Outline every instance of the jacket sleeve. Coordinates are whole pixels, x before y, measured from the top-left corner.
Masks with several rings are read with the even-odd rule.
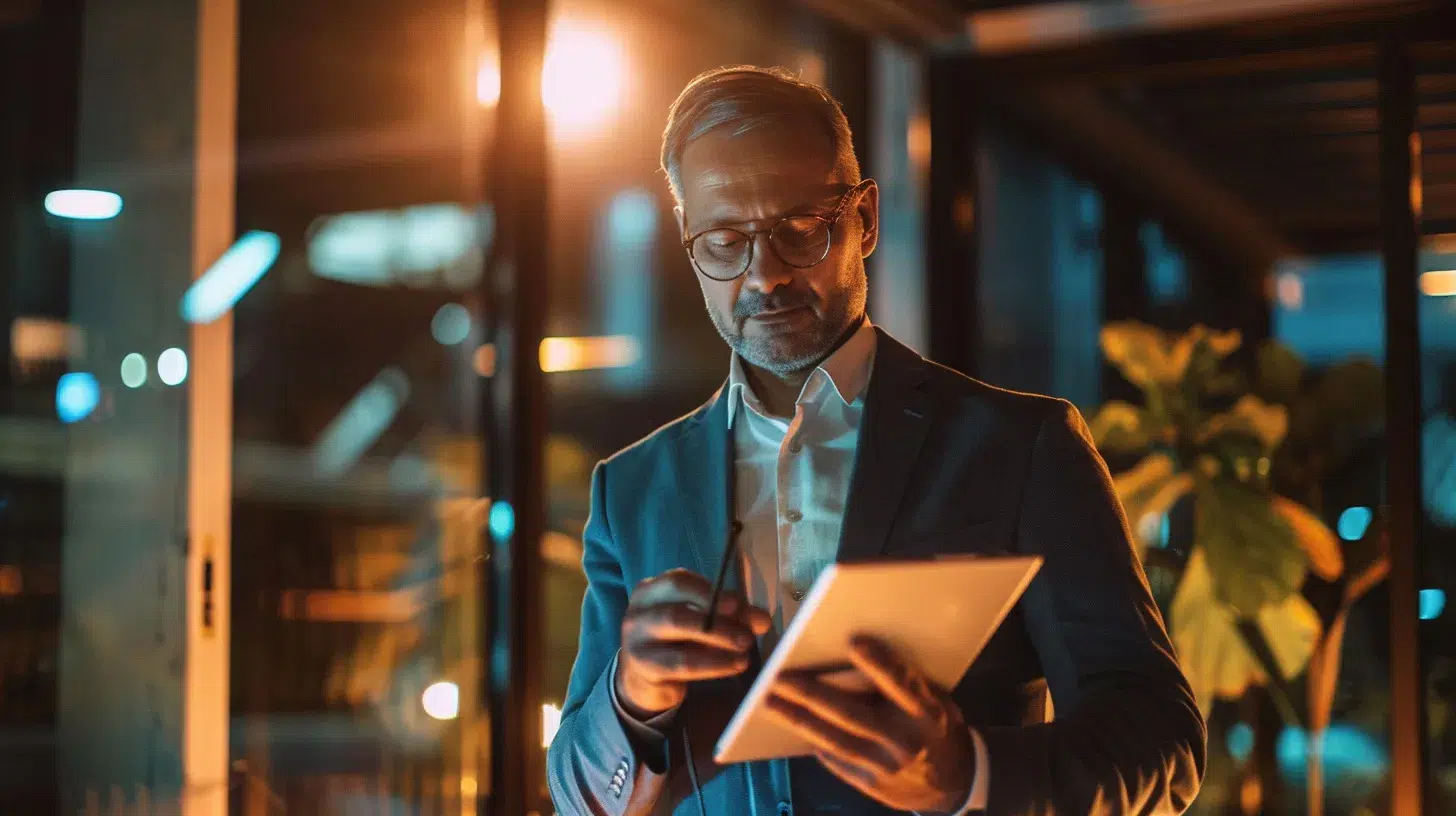
[[[1179,664],[1134,549],[1129,528],[1105,463],[1095,450],[1083,418],[1071,404],[1059,400],[1041,421],[1019,509],[1017,544],[1021,552],[1044,556],[1042,569],[1022,600],[1026,624],[1043,668],[1056,709],[1053,723],[982,729],[992,767],[988,814],[1179,814],[1190,806],[1200,787],[1206,759],[1206,726]]]
[[[649,768],[617,714],[612,695],[612,668],[620,642],[620,627],[627,605],[629,588],[624,585],[619,553],[615,545],[606,508],[606,464],[599,465],[593,473],[590,516],[585,529],[583,565],[588,584],[583,603],[578,653],[572,670],[560,726],[548,752],[548,782],[555,809],[563,816],[592,816],[650,812],[662,790],[667,767]]]

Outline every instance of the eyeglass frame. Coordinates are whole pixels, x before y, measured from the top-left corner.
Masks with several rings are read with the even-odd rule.
[[[711,280],[718,282],[730,282],[744,276],[752,266],[758,235],[766,235],[768,248],[780,261],[793,268],[806,269],[823,262],[832,248],[837,224],[850,209],[850,203],[876,183],[873,178],[865,178],[842,194],[839,201],[827,215],[812,213],[792,213],[780,216],[768,227],[755,230],[747,230],[730,226],[718,226],[704,229],[683,239],[682,246],[687,252],[696,272]],[[742,270],[730,277],[724,278],[715,277],[703,271],[693,251],[694,242],[703,235],[720,230],[730,230],[748,238],[748,250]],[[825,223],[828,233],[823,254],[815,261],[805,264],[792,263],[780,256],[771,239],[771,233],[786,221],[797,218],[813,218]]]

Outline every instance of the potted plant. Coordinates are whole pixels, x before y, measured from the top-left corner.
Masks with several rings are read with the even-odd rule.
[[[1192,501],[1192,540],[1172,574],[1159,576],[1172,585],[1167,611],[1170,632],[1201,708],[1207,715],[1216,699],[1238,699],[1254,688],[1267,688],[1286,722],[1306,727],[1310,813],[1322,812],[1321,744],[1333,704],[1345,620],[1351,605],[1386,574],[1383,555],[1359,555],[1355,570],[1347,571],[1347,552],[1322,518],[1322,485],[1332,468],[1378,425],[1383,394],[1378,367],[1357,360],[1313,377],[1295,354],[1274,342],[1260,347],[1252,376],[1231,368],[1228,360],[1242,345],[1241,335],[1198,326],[1177,336],[1134,321],[1106,325],[1100,337],[1104,357],[1143,394],[1141,404],[1113,400],[1102,407],[1089,422],[1096,444],[1110,460],[1137,461],[1113,479],[1143,557],[1160,544],[1169,512],[1181,501]],[[1310,575],[1342,589],[1335,612],[1322,617],[1300,591]],[[1305,694],[1292,694],[1290,684],[1304,673]]]

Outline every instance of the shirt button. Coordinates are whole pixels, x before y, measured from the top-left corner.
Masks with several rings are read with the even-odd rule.
[[[798,602],[803,600],[806,594],[804,590],[800,589],[793,589],[790,594],[794,601]]]
[[[803,517],[801,512],[794,510],[789,510],[786,514],[787,520],[791,523],[797,523],[801,521]]]

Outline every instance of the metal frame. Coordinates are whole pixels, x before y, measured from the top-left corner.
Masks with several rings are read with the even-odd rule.
[[[1391,780],[1393,816],[1421,815],[1427,777],[1425,685],[1418,619],[1421,562],[1420,535],[1424,516],[1421,497],[1421,357],[1419,324],[1418,255],[1420,216],[1418,197],[1420,178],[1415,77],[1407,43],[1399,37],[1381,43],[1378,62],[1383,276],[1385,288],[1387,497],[1391,570],[1389,575]]]
[[[191,326],[191,372],[188,383],[186,613],[183,744],[184,816],[226,816],[229,804],[231,518],[233,429],[233,325],[231,312],[209,324]],[[199,278],[232,243],[235,235],[236,137],[238,52],[238,0],[197,0],[197,74],[192,277]]]
[[[927,290],[928,295],[929,354],[936,361],[974,377],[978,367],[979,220],[977,87],[983,82],[962,57],[940,57],[930,59],[927,80],[931,128],[931,153],[929,182]]]
[[[548,24],[548,0],[496,0],[501,88],[486,195],[493,202],[499,228],[490,273],[483,276],[488,313],[499,319],[494,328],[496,348],[503,350],[495,377],[484,380],[483,423],[491,443],[486,454],[490,494],[496,502],[509,502],[514,511],[514,533],[505,541],[496,540],[483,564],[488,666],[486,696],[490,711],[490,775],[483,798],[485,814],[513,816],[549,811],[541,737],[542,665],[542,573],[541,542],[546,529],[543,458],[546,433],[546,389],[538,355],[545,324],[548,238],[547,179],[547,125],[540,91]]]

